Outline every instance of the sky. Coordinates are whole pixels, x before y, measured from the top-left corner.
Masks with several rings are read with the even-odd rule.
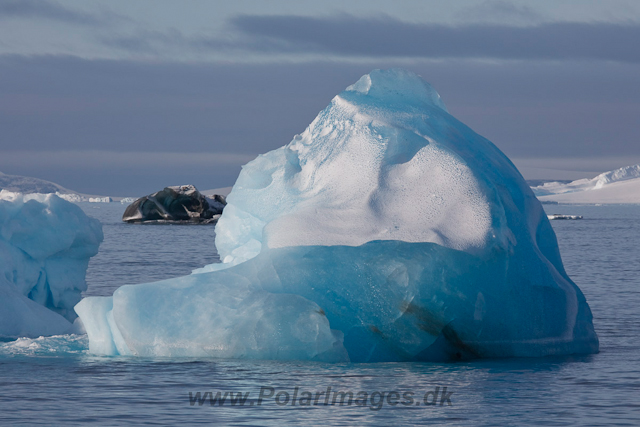
[[[88,2],[81,0],[0,0],[0,172],[46,179],[82,193],[116,196],[141,196],[170,185],[195,184],[200,190],[232,186],[242,166],[259,154],[286,144],[309,124],[334,96],[371,69],[401,67],[418,73],[438,90],[451,114],[494,143],[513,160],[526,179],[578,179],[640,161],[640,1],[539,0],[535,2],[499,0],[339,1],[213,1],[117,0]]]

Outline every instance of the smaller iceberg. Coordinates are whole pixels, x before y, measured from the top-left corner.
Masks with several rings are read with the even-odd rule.
[[[0,194],[0,339],[56,335],[69,332],[77,316],[73,308],[81,300],[81,292],[87,289],[85,277],[89,259],[96,254],[103,239],[102,227],[98,220],[90,218],[76,205],[51,194],[46,195],[38,194],[23,195],[2,190]]]
[[[547,215],[548,219],[551,220],[576,220],[583,219],[583,216],[577,215],[556,214],[550,214],[552,215]]]
[[[91,203],[109,203],[113,201],[111,197],[106,196],[104,197],[91,197],[87,200]]]

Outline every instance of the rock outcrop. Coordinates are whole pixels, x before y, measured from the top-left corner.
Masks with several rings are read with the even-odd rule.
[[[216,223],[221,214],[226,203],[225,196],[215,195],[211,198],[203,196],[193,185],[167,187],[160,191],[140,198],[127,207],[122,218],[124,222],[133,223],[148,223],[205,224]]]

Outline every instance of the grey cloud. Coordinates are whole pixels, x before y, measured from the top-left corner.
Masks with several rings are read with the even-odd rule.
[[[505,0],[486,0],[484,2],[470,6],[459,11],[458,17],[470,21],[499,22],[509,21],[519,23],[530,24],[540,22],[544,20],[544,16],[529,6],[516,4]]]
[[[523,59],[548,60],[574,60],[578,59],[640,62],[640,49],[636,46],[640,37],[640,24],[587,23],[561,22],[522,27],[504,25],[474,24],[451,26],[403,22],[390,17],[362,18],[346,15],[319,18],[296,16],[270,16],[240,15],[231,20],[236,30],[259,41],[257,50],[267,47],[290,51],[335,55],[346,57],[465,58]]]
[[[97,41],[106,46],[130,53],[164,57],[170,57],[176,53],[183,54],[233,53],[243,55],[250,54],[255,57],[256,53],[261,55],[268,54],[301,54],[301,47],[288,41],[271,38],[267,39],[244,33],[233,26],[227,26],[227,30],[224,36],[204,34],[192,35],[186,35],[180,30],[173,28],[162,31],[152,31],[141,29],[132,32],[101,35],[97,37]]]
[[[152,31],[143,29],[139,29],[132,33],[128,34],[119,34],[103,35],[98,37],[98,41],[104,45],[129,52],[147,54],[157,54],[172,49],[182,49],[187,48],[194,49],[198,49],[198,39],[188,38],[181,31],[172,28],[164,31]]]
[[[17,18],[33,18],[42,19],[80,25],[100,25],[125,18],[112,12],[104,11],[98,14],[93,14],[67,8],[55,1],[39,0],[0,0],[0,19]]]
[[[171,164],[175,167],[205,168],[216,167],[229,164],[238,165],[244,164],[255,158],[258,153],[253,155],[245,154],[237,154],[221,152],[211,152],[191,153],[179,151],[170,152],[154,151],[126,151],[82,150],[45,150],[35,151],[4,151],[2,160],[3,164],[28,163],[33,167],[41,169],[54,165],[61,168],[73,168],[79,165],[88,170],[96,168],[127,168],[132,169],[137,168],[152,167],[163,164]]]
[[[0,172],[39,177],[85,193],[121,195],[150,193],[158,186],[192,183],[201,188],[225,187],[234,183],[242,163],[253,156],[284,145],[304,129],[335,95],[373,68],[405,67],[420,74],[438,90],[452,114],[477,132],[490,139],[511,158],[590,158],[598,165],[604,157],[638,158],[640,154],[640,64],[613,62],[499,62],[457,60],[408,62],[384,60],[356,63],[323,62],[254,64],[214,64],[87,60],[70,57],[36,57],[0,56]],[[601,170],[610,168],[608,162]]]
[[[234,181],[228,177],[236,177],[241,166],[256,157],[255,155],[218,152],[210,152],[193,153],[176,151],[170,152],[83,150],[56,150],[44,149],[37,151],[3,151],[0,157],[0,171],[15,171],[17,165],[23,174],[36,177],[45,176],[55,182],[64,182],[70,185],[70,189],[89,194],[102,194],[114,196],[131,196],[149,193],[169,185],[194,184],[201,190],[231,185]],[[229,183],[222,186],[221,182]]]
[[[494,24],[468,24],[452,26],[403,22],[390,17],[361,18],[343,14],[321,18],[294,16],[239,15],[231,19],[224,36],[203,34],[187,36],[178,30],[158,31],[153,32],[141,30],[131,34],[104,36],[100,41],[104,44],[129,52],[155,54],[173,51],[185,52],[250,54],[254,57],[268,57],[278,54],[327,58],[332,57],[366,60],[375,58],[400,59],[453,59],[546,60],[562,61],[581,60],[599,61],[640,62],[640,52],[635,41],[640,40],[640,24],[556,22],[525,26]],[[530,12],[525,8],[511,7],[509,2],[489,2],[482,11],[527,16]]]

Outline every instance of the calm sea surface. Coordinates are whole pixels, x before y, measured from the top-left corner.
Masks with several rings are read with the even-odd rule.
[[[592,356],[534,359],[509,359],[442,364],[424,363],[336,364],[292,362],[95,357],[87,354],[87,337],[71,336],[21,340],[0,344],[0,425],[121,425],[126,423],[140,425],[213,423],[223,425],[315,426],[338,425],[515,425],[557,426],[564,425],[640,425],[640,263],[638,247],[640,240],[640,206],[547,206],[548,213],[583,214],[582,221],[553,221],[567,272],[585,293],[594,315],[594,323],[600,339],[601,353]],[[105,240],[98,255],[92,259],[87,275],[88,295],[110,295],[117,286],[158,280],[190,273],[193,269],[215,261],[214,226],[129,225],[119,222],[125,206],[114,204],[81,204],[88,214],[103,221]],[[368,396],[348,406],[324,402],[328,386],[333,391],[366,392]],[[206,392],[248,393],[245,405],[211,405]],[[307,392],[319,404],[302,405]],[[196,392],[208,399],[199,405]],[[432,402],[437,391],[437,405],[424,405]]]

